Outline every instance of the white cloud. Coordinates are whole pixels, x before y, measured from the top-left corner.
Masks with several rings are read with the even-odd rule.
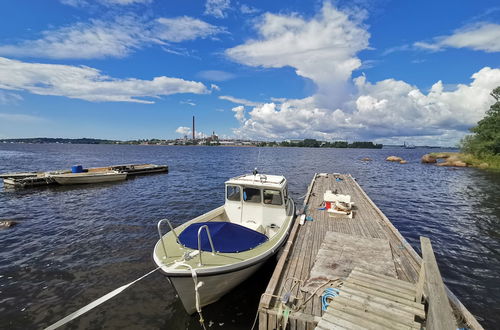
[[[233,103],[240,104],[247,106],[258,106],[262,104],[262,103],[255,102],[240,98],[232,97],[233,96],[222,95],[224,96],[219,96],[219,99],[225,100],[229,101]]]
[[[18,94],[7,92],[1,91],[0,89],[0,105],[14,104],[18,104],[20,102],[19,101],[23,100],[22,96]]]
[[[180,101],[180,104],[184,104],[192,106],[196,106],[196,103],[194,101],[190,100],[186,100],[184,101]]]
[[[329,3],[325,3],[320,13],[308,20],[296,15],[286,15],[264,14],[262,19],[256,26],[259,38],[227,50],[226,54],[237,62],[248,65],[272,68],[293,67],[298,75],[311,79],[318,89],[312,96],[300,100],[272,98],[273,102],[253,105],[231,97],[219,97],[232,102],[254,107],[245,113],[242,107],[234,108],[235,116],[242,125],[233,131],[239,137],[259,139],[314,138],[331,140],[335,139],[397,141],[401,137],[415,137],[412,142],[425,141],[452,145],[480,119],[493,101],[489,94],[491,90],[500,84],[500,69],[484,68],[472,75],[471,84],[461,84],[446,90],[440,80],[426,93],[403,81],[392,79],[371,83],[363,76],[352,79],[352,72],[360,67],[361,62],[357,57],[357,52],[368,48],[369,34],[361,23],[362,16],[353,16],[333,8]]]
[[[244,106],[238,106],[231,109],[233,110],[231,111],[235,112],[235,117],[240,123],[244,123],[246,119],[245,116],[245,110]]]
[[[217,18],[223,18],[227,17],[227,15],[226,11],[230,9],[230,0],[207,0],[205,4],[205,10],[204,14],[209,15],[211,15]]]
[[[466,26],[466,27],[456,30],[452,35],[435,37],[433,42],[417,42],[413,45],[416,47],[433,51],[438,51],[447,48],[467,48],[480,51],[491,52],[500,52],[500,24],[482,22]]]
[[[224,32],[225,30],[195,18],[184,16],[183,17],[169,18],[160,18],[156,20],[158,24],[153,31],[153,35],[163,41],[174,42],[179,42],[193,40],[200,38],[206,38]]]
[[[86,59],[110,57],[124,57],[136,50],[151,44],[157,44],[166,45],[170,43],[176,43],[193,40],[199,38],[206,38],[224,32],[225,30],[197,19],[184,16],[173,18],[159,18],[151,22],[146,22],[134,16],[122,16],[112,21],[92,20],[85,23],[81,22],[57,29],[44,31],[40,39],[23,41],[17,44],[7,45],[0,45],[0,55],[51,58],[61,59],[68,58],[81,58]]]
[[[189,135],[191,133],[191,129],[188,127],[181,126],[176,129],[176,133],[183,135]]]
[[[264,14],[262,19],[255,27],[259,35],[258,39],[248,41],[242,45],[226,50],[227,56],[240,63],[252,66],[271,68],[279,68],[289,66],[295,68],[298,75],[311,79],[315,82],[319,90],[315,97],[323,104],[341,104],[349,93],[348,84],[352,71],[361,66],[361,61],[356,57],[356,53],[368,47],[369,34],[362,24],[363,13],[359,11],[358,15],[350,15],[335,9],[330,3],[325,2],[320,12],[314,17],[310,19],[305,19],[295,14],[288,15]]]
[[[219,86],[215,84],[211,84],[210,87],[211,90],[220,91],[220,87]]]
[[[127,6],[125,5],[140,4],[147,4],[152,3],[153,0],[97,0],[97,3],[108,6],[116,5]],[[60,0],[61,3],[67,5],[75,7],[84,7],[92,4],[94,2],[92,2],[88,0]]]
[[[431,144],[432,139],[441,136],[440,143],[452,145],[483,117],[485,112],[494,101],[489,94],[493,88],[500,85],[500,70],[486,67],[471,76],[472,81],[469,85],[461,84],[451,91],[445,91],[441,81],[436,82],[427,94],[406,82],[393,79],[384,80],[373,84],[366,81],[364,76],[353,79],[358,91],[353,97],[349,105],[343,109],[318,107],[313,97],[300,100],[287,100],[280,103],[269,103],[253,108],[249,113],[249,118],[244,120],[242,126],[234,131],[240,137],[279,139],[291,137],[312,137],[322,139],[347,139],[351,140],[368,139],[383,139],[388,142],[392,138],[416,136],[415,141]]]
[[[204,70],[206,71],[201,71],[196,75],[200,78],[213,81],[225,81],[233,79],[237,76],[229,72],[217,70]]]
[[[157,98],[161,96],[179,93],[192,93],[199,94],[208,93],[207,89],[202,83],[163,76],[156,77],[151,80],[143,80],[132,78],[122,79],[114,78],[104,75],[98,70],[90,67],[34,63],[23,62],[0,57],[0,89],[9,90],[23,90],[34,94],[60,96],[97,102],[104,101],[147,103],[155,103],[147,98]]]
[[[245,4],[242,4],[240,7],[240,9],[241,13],[246,14],[254,14],[260,12],[260,10],[256,8],[249,6]]]

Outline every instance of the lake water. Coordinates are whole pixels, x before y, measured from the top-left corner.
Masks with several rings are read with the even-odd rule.
[[[413,149],[335,149],[200,147],[101,145],[61,145],[0,144],[0,172],[62,169],[78,163],[86,167],[126,163],[153,163],[170,165],[170,173],[141,176],[119,183],[70,187],[56,186],[15,190],[0,188],[0,219],[12,219],[19,222],[18,226],[0,231],[0,329],[37,329],[47,326],[106,293],[137,278],[155,268],[152,258],[152,250],[157,240],[156,222],[167,216],[176,226],[224,203],[223,184],[228,178],[249,172],[257,165],[263,173],[283,174],[287,177],[292,197],[297,201],[305,192],[315,172],[332,172],[351,173],[374,201],[415,248],[419,251],[419,235],[431,237],[444,281],[486,328],[496,329],[500,323],[500,174],[472,169],[452,169],[420,164],[419,159],[425,153],[437,150]],[[166,279],[160,272],[154,274],[70,324],[69,329],[200,329],[196,316],[187,316]],[[213,322],[211,329],[249,329],[254,319],[260,293],[264,290],[273,268],[272,262],[218,302],[203,309],[206,323]],[[388,155],[402,156],[410,162],[405,165],[385,162]],[[364,157],[371,157],[373,162],[359,161]]]

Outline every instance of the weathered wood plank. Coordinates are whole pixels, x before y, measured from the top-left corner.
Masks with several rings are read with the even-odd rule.
[[[363,282],[361,286],[359,282],[353,279],[349,279],[344,281],[343,288],[348,288],[359,291],[369,294],[389,299],[393,299],[396,301],[413,306],[418,304],[414,302],[414,295],[410,295],[402,294],[396,291],[386,291],[380,290],[380,286],[375,289],[372,287],[368,287],[369,283]]]
[[[409,289],[410,290],[415,290],[416,288],[415,284],[405,281],[400,280],[392,277],[381,274],[376,273],[367,269],[361,269],[360,267],[356,267],[353,271],[353,274],[358,274],[362,275],[366,277],[374,277],[380,281],[384,281],[390,284],[398,286]]]
[[[396,286],[391,287],[391,285],[384,282],[379,281],[375,279],[372,279],[357,275],[352,275],[348,277],[352,283],[369,288],[374,290],[399,296],[413,301],[415,297],[415,289],[413,290],[404,289]]]
[[[420,329],[421,325],[415,322],[410,322],[413,320],[401,320],[394,318],[389,318],[384,315],[377,314],[363,309],[354,308],[348,305],[344,305],[340,303],[335,301],[334,298],[328,309],[333,309],[365,319],[378,324],[388,329],[400,330],[401,329]]]
[[[378,324],[369,319],[354,315],[345,312],[338,309],[334,309],[328,308],[326,313],[336,318],[340,318],[344,320],[348,321],[361,327],[361,328],[373,330],[384,330],[388,328],[384,325]]]
[[[264,311],[259,311],[259,330],[264,330],[268,329],[267,325],[267,316],[268,316],[266,312]]]
[[[380,305],[372,304],[363,304],[354,300],[348,299],[341,296],[337,296],[332,301],[332,306],[339,304],[359,310],[369,312],[391,320],[406,326],[412,327],[414,326],[419,327],[419,323],[415,322],[413,313],[409,313],[405,311],[395,310],[380,307]]]
[[[446,292],[445,288],[429,238],[425,237],[420,237],[422,252],[425,268],[425,283],[427,291],[427,297],[429,306],[429,310],[427,320],[427,329],[432,330],[436,329],[443,330],[456,330],[456,323]]]
[[[324,319],[334,325],[343,327],[347,329],[354,330],[366,330],[367,328],[356,324],[348,320],[346,320],[337,316],[332,315],[327,313],[325,313],[323,317]]]
[[[341,289],[341,295],[351,299],[356,300],[362,303],[375,303],[381,305],[386,307],[384,308],[396,309],[406,311],[422,318],[426,317],[425,316],[425,311],[421,308],[410,306],[400,302],[394,300],[376,296],[372,296],[362,292],[350,289],[346,287]]]
[[[419,274],[419,278],[416,287],[416,291],[415,300],[417,303],[421,303],[422,301],[423,294],[425,281],[425,262],[423,261],[421,265],[421,268]]]

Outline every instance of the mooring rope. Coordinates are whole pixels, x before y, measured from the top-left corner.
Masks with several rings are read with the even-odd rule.
[[[86,313],[96,307],[108,300],[114,297],[129,287],[153,273],[161,267],[157,267],[156,269],[152,270],[144,275],[135,280],[112,291],[94,301],[90,303],[53,324],[44,329],[46,330],[51,330],[56,329]]]

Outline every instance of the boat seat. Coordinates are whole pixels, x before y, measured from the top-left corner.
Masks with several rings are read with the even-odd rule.
[[[236,253],[249,250],[254,248],[268,240],[267,236],[262,233],[238,224],[224,221],[219,222],[213,221],[208,222],[202,222],[194,223],[185,228],[178,236],[180,243],[186,247],[197,250],[198,248],[198,232],[201,227],[206,225],[209,230],[215,250],[222,253]],[[206,251],[212,251],[208,236],[206,230],[202,230],[200,235],[201,243],[201,250]]]

